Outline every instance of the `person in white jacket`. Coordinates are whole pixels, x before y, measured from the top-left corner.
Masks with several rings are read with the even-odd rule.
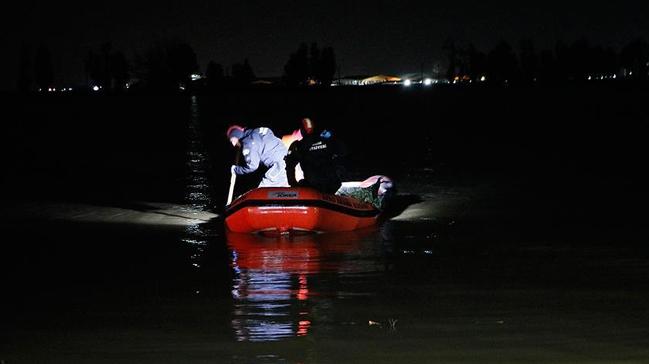
[[[286,173],[286,165],[284,159],[287,153],[287,149],[280,139],[276,137],[271,129],[266,127],[261,127],[249,129],[236,125],[229,127],[226,133],[233,147],[240,146],[240,151],[243,161],[240,165],[233,165],[231,168],[232,173],[239,175],[243,175],[251,173],[257,170],[261,164],[268,168],[258,187],[288,187],[289,185]]]

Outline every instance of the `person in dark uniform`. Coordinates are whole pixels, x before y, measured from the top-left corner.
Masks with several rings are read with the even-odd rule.
[[[302,139],[295,141],[290,145],[288,153],[286,157],[287,173],[288,180],[291,186],[306,186],[314,188],[322,192],[333,194],[341,187],[341,179],[343,172],[340,160],[346,154],[344,146],[334,138],[331,132],[327,130],[316,130],[312,121],[308,118],[303,118],[300,130],[302,135]],[[303,174],[303,179],[299,180],[296,177],[296,167],[299,163]]]
[[[285,158],[287,150],[282,141],[267,127],[260,127],[252,129],[247,129],[237,125],[233,125],[227,131],[227,136],[234,147],[240,146],[244,162],[240,165],[233,165],[231,168],[232,173],[239,175],[243,175],[251,173],[257,170],[261,164],[268,168],[258,187],[289,187],[288,180],[287,181]]]

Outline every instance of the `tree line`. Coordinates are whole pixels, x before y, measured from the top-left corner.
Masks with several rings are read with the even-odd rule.
[[[537,50],[532,39],[522,39],[516,49],[503,40],[488,52],[479,51],[473,44],[449,39],[444,43],[443,49],[445,53],[447,65],[445,77],[452,80],[475,80],[483,78],[496,82],[523,82],[548,81],[557,82],[586,80],[596,78],[614,78],[621,77],[646,81],[649,75],[649,44],[643,39],[637,39],[628,43],[618,52],[613,49],[591,44],[586,38],[581,38],[570,44],[558,41],[553,49]]]
[[[101,44],[95,49],[89,49],[83,61],[85,82],[88,87],[117,93],[132,89],[138,89],[162,91],[175,91],[195,87],[213,89],[233,87],[247,87],[257,79],[254,71],[248,59],[232,64],[229,68],[212,60],[207,63],[204,75],[199,82],[191,76],[201,73],[195,52],[188,43],[179,41],[163,41],[155,44],[144,51],[136,54],[130,59],[121,51],[108,42]],[[281,80],[283,84],[292,86],[309,85],[330,85],[336,69],[335,55],[332,47],[326,47],[321,50],[315,42],[308,46],[304,43],[298,47],[296,52],[290,55]],[[20,69],[17,87],[21,91],[47,90],[55,87],[55,73],[51,51],[45,44],[41,44],[34,53],[25,45],[21,52]]]
[[[503,41],[487,52],[477,49],[472,43],[448,39],[443,43],[444,67],[436,66],[436,77],[459,81],[484,79],[494,82],[572,81],[614,75],[632,79],[647,80],[649,71],[649,44],[643,39],[636,39],[626,44],[620,51],[591,44],[587,39],[583,38],[572,43],[558,42],[554,48],[537,50],[532,39],[521,40],[516,48]],[[83,63],[86,85],[113,92],[123,92],[128,88],[176,91],[180,88],[199,87],[209,89],[236,87],[248,87],[258,79],[248,59],[227,67],[212,60],[207,63],[204,75],[199,82],[191,77],[200,72],[196,54],[188,43],[180,41],[161,41],[129,59],[108,41],[88,51]],[[335,53],[332,47],[321,48],[315,43],[301,43],[295,52],[290,54],[284,67],[280,83],[290,87],[311,86],[329,86],[335,78],[337,66]],[[34,52],[24,46],[21,53],[18,87],[22,92],[55,87],[55,74],[51,52],[46,45],[40,45]]]

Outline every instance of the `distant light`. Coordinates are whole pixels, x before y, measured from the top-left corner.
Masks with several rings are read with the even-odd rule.
[[[183,85],[179,86],[179,89],[183,91],[185,90],[185,86],[181,86]]]
[[[48,91],[51,92],[54,90],[52,88],[48,88]]]
[[[486,81],[486,77],[484,75],[482,76],[481,76],[480,80],[481,82],[485,82]]]
[[[411,86],[411,82],[412,84],[411,80],[407,79],[404,81],[404,86],[409,87],[407,86]]]
[[[93,91],[99,91],[100,87],[96,85],[92,87]]]
[[[429,86],[432,84],[432,80],[430,78],[426,78],[424,81],[424,85]]]
[[[42,92],[42,88],[40,88],[39,87],[38,92]]]
[[[191,76],[190,76],[192,81],[195,81],[200,79],[203,77],[199,74],[191,74]]]
[[[592,80],[592,76],[589,75],[587,79],[590,80]]]
[[[130,88],[130,84],[128,83],[126,83],[125,86],[126,89],[129,89]]]
[[[613,79],[616,79],[617,77],[617,76],[615,73],[613,76]]]

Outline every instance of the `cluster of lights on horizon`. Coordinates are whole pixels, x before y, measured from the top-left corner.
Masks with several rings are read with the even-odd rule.
[[[617,79],[617,75],[615,74],[611,74],[613,75],[603,75],[595,76],[589,75],[587,78],[587,80],[596,80],[613,79]],[[629,75],[632,75],[632,72],[630,72]]]
[[[38,92],[55,92],[59,91],[62,92],[66,92],[73,91],[73,88],[70,87],[68,88],[65,87],[57,90],[57,88],[55,87],[50,87],[46,89],[40,88],[39,87]]]
[[[434,80],[430,78],[425,78],[423,81],[415,82],[409,79],[404,79],[403,84],[406,87],[412,86],[414,82],[415,83],[419,83],[422,84],[426,86],[430,86],[432,85],[441,82],[438,80]]]
[[[390,77],[393,79],[376,82],[364,82],[367,80],[355,79],[342,83],[338,80],[333,82],[330,86],[365,86],[377,84],[384,84],[389,85],[400,84],[405,87],[409,87],[418,84],[426,86],[431,86],[437,84],[448,84],[446,83],[456,84],[461,83],[486,82],[488,78],[484,75],[479,76],[476,80],[471,79],[467,74],[463,76],[455,76],[452,80],[431,78],[417,79]],[[621,74],[606,74],[588,75],[583,78],[588,81],[597,80],[615,80],[621,78],[628,78],[633,76],[633,71],[623,70]],[[38,92],[69,92],[73,91],[73,87],[64,87],[62,88],[52,87],[46,88],[38,88]],[[205,78],[202,74],[198,73],[190,74],[190,80],[193,82],[199,81]],[[103,90],[105,88],[100,85],[93,85],[88,87],[89,90],[96,92]],[[178,86],[179,91],[185,91],[188,86],[181,82]],[[132,85],[132,80],[124,84],[124,89],[130,89]],[[535,77],[533,81],[538,81]],[[508,79],[503,82],[508,83]]]

